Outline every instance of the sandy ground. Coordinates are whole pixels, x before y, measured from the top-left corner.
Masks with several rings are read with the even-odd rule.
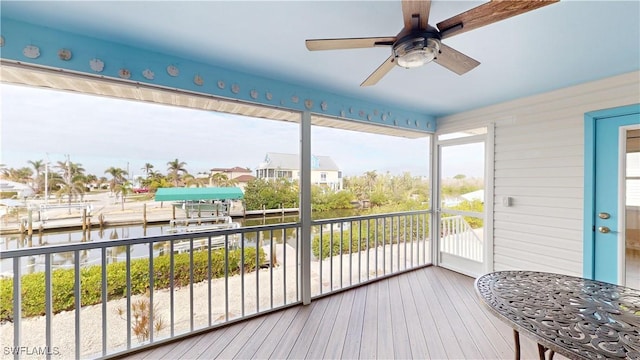
[[[193,314],[193,328],[197,329],[209,326],[210,318],[213,325],[225,322],[227,316],[231,319],[251,314],[274,307],[297,301],[297,262],[295,249],[288,245],[277,244],[276,250],[277,265],[271,268],[234,276],[228,278],[228,309],[225,305],[225,278],[211,280],[211,313],[209,313],[209,282],[193,284],[193,298],[190,287],[174,289],[174,306],[173,310],[174,334],[188,332],[191,326],[190,314]],[[380,248],[349,255],[335,256],[321,261],[311,261],[312,296],[330,291],[332,285],[336,289],[354,284],[394,270],[408,268],[424,259],[426,245],[427,260],[429,243],[388,246],[384,249]],[[102,355],[102,304],[82,308],[80,312],[80,342],[82,358],[91,358]],[[52,317],[52,358],[66,359],[75,357],[75,310],[57,314]],[[126,311],[126,299],[119,299],[106,303],[106,330],[107,352],[112,353],[127,347],[127,322],[118,313],[118,309]],[[42,349],[45,345],[46,320],[44,316],[22,319],[21,326],[21,344],[31,349]],[[170,289],[154,291],[153,300],[157,310],[157,319],[161,318],[167,326],[153,336],[156,340],[170,336],[171,308]],[[11,358],[5,349],[13,343],[13,323],[0,324],[3,351],[0,355],[0,359]],[[132,334],[131,346],[136,347],[140,341]],[[132,303],[145,298],[144,294],[132,297]],[[29,355],[22,358],[44,358],[44,356]],[[240,287],[244,281],[244,295]]]

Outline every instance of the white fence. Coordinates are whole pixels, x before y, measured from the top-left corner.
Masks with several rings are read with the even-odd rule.
[[[462,257],[468,259],[483,262],[483,248],[482,229],[473,229],[465,220],[463,216],[457,215],[456,216],[444,217],[441,220],[440,251],[446,253]]]

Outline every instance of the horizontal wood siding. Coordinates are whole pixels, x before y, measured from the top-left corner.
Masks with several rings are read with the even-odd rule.
[[[584,158],[584,114],[591,111],[640,103],[640,71],[626,74],[508,102],[439,119],[438,124],[438,134],[473,128],[495,123],[494,156],[494,249],[493,266],[494,270],[523,269],[558,272],[573,275],[582,275],[583,246]],[[512,207],[504,207],[501,200],[506,196],[513,197]]]

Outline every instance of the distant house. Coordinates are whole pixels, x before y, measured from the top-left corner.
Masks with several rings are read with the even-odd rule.
[[[298,154],[292,154],[274,153],[268,152],[263,161],[256,170],[256,177],[263,179],[272,179],[285,178],[291,180],[298,180],[300,177],[300,159]],[[329,156],[320,156],[312,155],[311,164],[311,184],[326,186],[334,190],[343,190],[343,181],[342,172],[334,161]]]
[[[243,191],[249,181],[250,181],[256,178],[252,175],[252,171],[250,169],[236,166],[232,168],[214,168],[210,169],[209,181],[209,185],[213,186],[217,184],[213,184],[213,179],[214,175],[221,173],[227,176],[228,180],[235,180],[236,182],[235,186],[240,187]]]

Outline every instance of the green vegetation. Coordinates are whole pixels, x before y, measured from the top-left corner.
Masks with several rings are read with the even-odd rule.
[[[266,209],[289,208],[298,207],[299,198],[298,183],[295,181],[291,181],[285,178],[279,178],[281,179],[270,181],[263,179],[255,179],[250,181],[245,188],[245,194],[244,199],[246,210],[253,210],[262,209],[263,205]]]
[[[26,317],[44,315],[45,309],[45,272],[40,272],[21,276],[22,316]],[[74,309],[75,300],[74,296],[75,282],[73,269],[57,269],[52,272],[53,313]],[[80,289],[82,306],[94,305],[102,302],[101,290],[102,278],[102,267],[98,265],[81,269],[81,282]],[[125,297],[127,289],[126,284],[126,262],[107,264],[107,299],[111,300]],[[130,262],[131,295],[143,294],[149,289],[149,259],[137,259]],[[234,275],[244,271],[253,271],[257,268],[255,248],[244,248],[244,269],[241,265],[241,250],[231,250],[228,254],[228,274]],[[155,289],[162,289],[170,287],[170,255],[162,255],[154,258],[153,275]],[[1,279],[0,284],[0,321],[10,320],[13,316],[13,279]],[[174,259],[174,287],[179,288],[189,284],[189,254],[175,254]],[[194,266],[193,268],[194,284],[208,279],[208,251],[198,251],[193,253]],[[225,272],[224,249],[211,251],[212,278],[224,277]],[[265,263],[265,255],[262,249],[259,249],[259,264]]]
[[[319,259],[324,259],[331,256],[356,252],[386,244],[410,242],[420,238],[429,232],[428,224],[418,222],[414,217],[413,224],[410,218],[400,216],[398,217],[389,218],[359,222],[351,222],[343,223],[344,229],[336,225],[332,228],[324,229],[321,238],[319,233],[313,236],[312,243],[312,252],[315,257]]]
[[[472,212],[477,212],[482,213],[484,210],[484,205],[479,199],[475,199],[472,201],[465,200],[458,205],[452,208],[452,209],[456,210]],[[465,216],[464,220],[474,229],[483,227],[483,220],[479,218]]]

